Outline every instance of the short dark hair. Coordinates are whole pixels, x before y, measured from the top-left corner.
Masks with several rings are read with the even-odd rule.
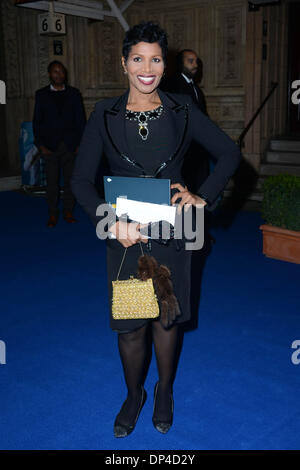
[[[140,42],[155,43],[157,42],[160,46],[162,51],[162,55],[164,63],[166,63],[168,50],[167,34],[158,24],[151,21],[146,22],[144,21],[136,25],[126,32],[125,37],[123,41],[122,53],[126,62],[127,60],[132,46],[137,44]]]
[[[184,49],[180,51],[179,51],[177,55],[176,56],[176,65],[177,71],[182,72],[183,68],[183,64],[184,54],[186,52],[191,52],[195,53],[195,51],[191,49]]]
[[[65,73],[66,75],[67,71],[64,65],[60,61],[56,60],[55,60],[51,62],[50,62],[48,66],[48,73],[50,73],[51,69],[54,65],[59,65],[63,67]]]

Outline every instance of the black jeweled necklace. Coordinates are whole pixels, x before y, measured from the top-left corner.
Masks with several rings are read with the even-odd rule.
[[[140,111],[142,112],[133,111],[126,109],[125,118],[131,121],[137,121],[138,123],[138,130],[139,134],[143,140],[147,140],[149,133],[148,125],[148,121],[158,119],[161,115],[163,111],[163,106],[162,103],[159,107],[154,109],[150,111]]]

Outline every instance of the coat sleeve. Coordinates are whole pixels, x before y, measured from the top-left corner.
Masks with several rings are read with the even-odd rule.
[[[207,210],[213,210],[219,194],[223,191],[232,175],[234,174],[239,165],[241,158],[241,154],[238,147],[229,136],[200,111],[192,102],[189,103],[190,125],[192,132],[192,138],[205,148],[212,156],[217,161],[213,170],[197,190],[196,193],[206,198],[208,203]]]
[[[105,200],[99,195],[95,185],[98,169],[102,158],[103,150],[103,141],[100,128],[101,113],[97,104],[86,125],[76,159],[73,173],[71,183],[72,192],[79,203],[89,215],[95,226],[106,215],[100,216],[96,215],[97,208],[100,204],[104,204]]]

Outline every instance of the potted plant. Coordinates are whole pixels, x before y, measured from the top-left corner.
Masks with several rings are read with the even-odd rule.
[[[274,176],[270,176],[265,179],[263,186],[262,216],[267,223],[259,226],[263,233],[263,253],[268,257],[296,263],[300,263],[300,177],[293,175],[282,174]]]

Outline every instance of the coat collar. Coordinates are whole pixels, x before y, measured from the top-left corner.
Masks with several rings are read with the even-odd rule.
[[[168,93],[164,92],[158,88],[157,91],[160,98],[164,107],[170,108],[172,111],[177,112],[185,109],[185,106],[180,103],[172,96]],[[110,107],[106,109],[109,114],[116,115],[121,111],[125,112],[129,94],[129,88],[124,94],[117,98],[115,102]]]
[[[52,91],[56,92],[60,91],[64,91],[66,90],[66,86],[64,83],[64,88],[61,90],[56,89],[52,84],[51,82],[49,85],[49,90]]]
[[[130,164],[136,167],[136,169],[143,173],[143,176],[147,176],[142,166],[133,159],[130,155],[126,139],[125,122],[125,117],[124,119],[129,93],[128,89],[123,95],[116,99],[111,106],[104,111],[104,117],[106,129],[111,143],[119,155]],[[183,144],[187,126],[187,105],[183,105],[177,101],[174,97],[157,89],[160,98],[164,107],[169,113],[170,118],[174,120],[175,123],[177,140],[172,151],[170,153],[170,157],[157,168],[152,176],[156,176],[159,172],[163,170],[170,161],[174,159],[179,152]]]

